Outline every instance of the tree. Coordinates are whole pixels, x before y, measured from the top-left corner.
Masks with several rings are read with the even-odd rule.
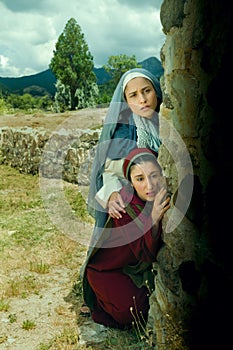
[[[58,113],[60,112],[64,112],[67,108],[68,106],[68,109],[71,109],[71,96],[69,87],[68,87],[61,83],[62,82],[58,79],[56,82],[55,87],[56,87],[56,91],[55,95],[54,100],[55,101],[53,106],[54,110]]]
[[[68,21],[63,32],[59,37],[55,46],[54,55],[51,60],[49,67],[56,77],[69,93],[70,99],[70,109],[73,110],[79,105],[77,89],[81,90],[89,98],[94,85],[96,85],[96,77],[93,71],[94,66],[93,59],[80,27],[74,18],[68,19]],[[97,93],[95,89],[94,94]]]
[[[111,83],[111,90],[114,90],[120,78],[124,73],[130,69],[135,68],[141,67],[142,66],[138,64],[136,60],[136,55],[128,56],[125,54],[119,54],[121,55],[111,56],[108,59],[107,65],[104,66],[104,69],[112,76]]]
[[[76,108],[80,109],[88,107],[94,107],[98,102],[99,94],[99,90],[97,84],[93,82],[89,84],[89,88],[88,91],[84,91],[84,88],[79,88],[76,90],[75,97],[77,97],[77,103]],[[54,99],[54,103],[53,107],[56,112],[64,112],[67,108],[71,109],[71,96],[70,92],[69,87],[66,86],[58,79],[56,83],[56,91]]]

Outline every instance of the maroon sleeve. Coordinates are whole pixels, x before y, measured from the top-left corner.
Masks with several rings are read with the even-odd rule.
[[[140,261],[152,262],[156,260],[156,256],[161,243],[161,224],[159,228],[157,237],[155,238],[152,237],[152,223],[151,216],[145,215],[141,213],[137,206],[132,204],[131,205],[135,212],[137,216],[137,220],[140,220],[141,224],[141,228],[136,222],[137,221],[132,219],[127,213],[123,214],[121,219],[114,219],[114,226],[119,228],[121,230],[121,234],[124,236],[125,242],[129,247],[136,259]]]

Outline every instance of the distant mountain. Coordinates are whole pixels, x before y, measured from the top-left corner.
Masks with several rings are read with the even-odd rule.
[[[164,71],[160,61],[155,57],[151,57],[147,59],[146,59],[143,61],[137,63],[143,67],[144,68],[150,71],[158,78],[160,78]],[[96,76],[98,85],[103,85],[108,82],[111,78],[110,74],[106,72],[104,68],[94,68],[94,72]]]
[[[46,95],[54,96],[56,90],[55,88],[56,78],[49,68],[48,70],[42,72],[34,75],[25,76],[17,78],[10,78],[0,77],[0,88],[3,92],[6,90],[11,93],[19,94],[21,95],[28,92],[33,95],[37,95],[41,96]]]
[[[142,68],[149,70],[153,74],[159,79],[163,75],[164,71],[163,67],[162,66],[161,61],[155,57],[151,57],[147,59],[144,60],[144,61],[137,63],[142,66]]]
[[[56,78],[50,69],[48,69],[40,73],[33,75],[16,78],[0,77],[0,89],[4,93],[13,93],[21,95],[25,93],[29,93],[34,96],[42,96],[47,95],[54,96],[56,90],[55,88]],[[155,57],[151,57],[139,63],[142,67],[150,71],[159,78],[163,73],[163,68],[160,61]],[[94,72],[96,76],[98,85],[103,85],[108,82],[111,78],[109,73],[107,73],[103,67],[99,68],[94,68]]]

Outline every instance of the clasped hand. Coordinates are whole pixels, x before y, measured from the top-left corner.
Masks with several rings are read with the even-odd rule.
[[[119,219],[122,218],[121,212],[123,213],[127,212],[124,209],[125,206],[121,196],[118,192],[114,192],[110,195],[108,203],[108,211],[109,215],[113,218]]]

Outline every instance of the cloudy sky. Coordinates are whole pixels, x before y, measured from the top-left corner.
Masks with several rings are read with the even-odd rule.
[[[1,16],[0,27],[0,77],[16,77],[34,74],[48,69],[58,37],[63,31],[68,20],[73,16],[79,25],[93,57],[95,67],[100,67],[107,63],[109,56],[122,54],[135,55],[137,60],[141,61],[149,57],[154,56],[160,59],[160,50],[165,40],[160,19],[160,6],[164,0],[48,0],[0,0],[0,12]]]

